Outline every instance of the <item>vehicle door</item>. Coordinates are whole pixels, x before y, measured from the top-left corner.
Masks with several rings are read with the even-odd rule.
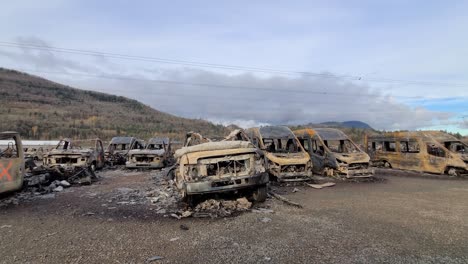
[[[8,146],[0,148],[0,193],[17,190],[20,189],[23,183],[24,166],[24,152],[21,141],[19,135],[1,135],[0,140],[8,140]]]

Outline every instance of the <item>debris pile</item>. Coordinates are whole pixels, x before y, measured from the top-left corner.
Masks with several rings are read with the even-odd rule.
[[[220,200],[210,199],[205,201],[201,203],[196,206],[193,213],[193,217],[211,217],[211,218],[231,216],[237,212],[247,211],[252,207],[252,203],[248,201],[245,197],[234,200]]]

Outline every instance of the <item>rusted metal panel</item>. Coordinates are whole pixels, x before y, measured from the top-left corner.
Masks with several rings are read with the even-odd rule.
[[[10,132],[9,131],[0,133],[0,140],[8,140],[8,145],[0,150],[0,193],[18,190],[22,187],[24,178],[25,165],[24,159],[24,155],[22,143],[20,135],[16,132]]]
[[[369,167],[369,163],[370,157],[355,144],[352,140],[348,138],[346,134],[337,129],[329,128],[305,128],[294,132],[301,144],[309,153],[313,166],[312,168],[315,173],[330,176],[343,176],[347,178],[366,177],[370,177],[374,175],[374,170]]]

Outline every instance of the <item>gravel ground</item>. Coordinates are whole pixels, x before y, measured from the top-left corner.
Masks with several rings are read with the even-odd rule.
[[[292,192],[293,187],[276,187],[286,198],[303,205],[303,209],[295,208],[276,200],[270,200],[259,206],[271,210],[242,213],[234,217],[222,218],[184,218],[180,220],[161,213],[160,205],[130,197],[123,204],[119,199],[119,188],[131,188],[140,194],[153,185],[155,173],[142,172],[108,171],[102,173],[104,179],[90,186],[73,187],[57,194],[55,198],[39,197],[32,200],[0,208],[0,263],[146,263],[150,257],[164,257],[151,263],[468,263],[468,180],[455,180],[404,176],[411,175],[404,172],[378,170],[380,181],[361,183],[338,182],[336,186],[318,190],[303,186],[295,186],[298,192]]]

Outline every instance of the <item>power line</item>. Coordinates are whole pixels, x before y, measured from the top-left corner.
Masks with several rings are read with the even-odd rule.
[[[234,65],[220,64],[201,62],[182,60],[167,59],[163,58],[144,56],[138,56],[122,54],[79,49],[64,48],[42,45],[31,44],[12,42],[0,41],[0,46],[7,47],[25,48],[55,52],[77,54],[81,55],[98,56],[120,59],[173,64],[197,67],[210,68],[256,72],[280,74],[284,75],[297,75],[321,77],[325,78],[348,79],[356,81],[363,81],[387,83],[397,83],[414,85],[435,86],[441,86],[464,87],[468,86],[468,84],[461,84],[437,82],[419,81],[405,80],[385,78],[365,78],[361,76],[345,75],[339,75],[328,73],[316,73],[305,71],[280,70],[276,69]]]
[[[34,72],[50,74],[68,75],[71,76],[86,77],[117,80],[136,81],[151,82],[164,84],[175,85],[191,86],[198,87],[209,87],[227,89],[250,90],[248,91],[255,90],[282,93],[314,94],[321,95],[346,96],[351,97],[364,97],[379,98],[390,96],[395,98],[416,99],[422,100],[427,99],[431,99],[420,96],[403,96],[383,95],[361,94],[357,94],[334,92],[321,91],[301,90],[293,89],[295,90],[278,89],[266,87],[237,86],[219,84],[205,83],[201,83],[178,81],[167,80],[157,79],[147,79],[132,77],[111,75],[113,76],[104,75],[100,75],[84,73],[77,73],[54,71],[45,71],[29,69],[19,69],[17,70],[28,72]]]

